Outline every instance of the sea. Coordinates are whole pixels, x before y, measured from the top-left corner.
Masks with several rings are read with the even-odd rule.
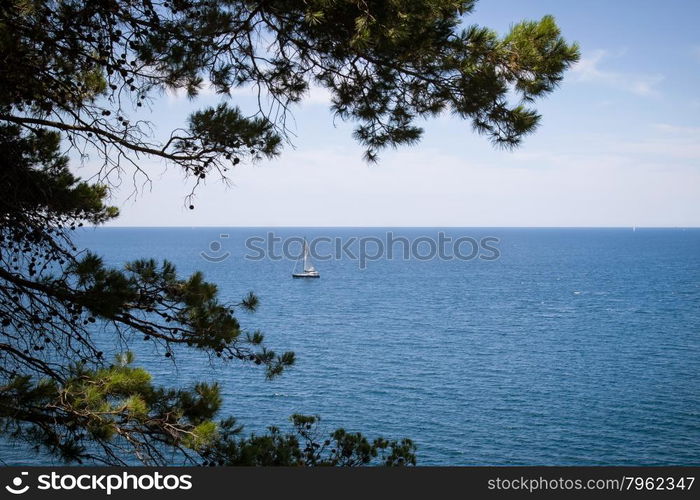
[[[103,256],[106,263],[118,267],[138,258],[168,259],[183,277],[199,270],[217,286],[222,300],[233,305],[252,290],[260,300],[257,312],[237,312],[243,329],[264,332],[266,345],[277,352],[295,351],[297,363],[275,380],[266,380],[263,369],[253,364],[222,361],[191,349],[177,349],[174,359],[164,357],[163,350],[136,337],[125,347],[104,332],[95,334],[107,349],[129,348],[136,353],[136,363],[151,370],[156,384],[187,387],[199,381],[219,382],[224,399],[221,416],[235,416],[248,432],[261,433],[271,424],[287,430],[291,413],[319,415],[324,433],[340,427],[372,437],[411,438],[417,445],[418,465],[700,465],[700,229],[613,228],[609,229],[513,228],[89,228],[76,233],[77,245]],[[48,465],[52,460],[34,453],[28,445],[4,442],[0,446],[0,456],[6,464]],[[292,272],[299,269],[304,237],[320,279],[292,279]]]

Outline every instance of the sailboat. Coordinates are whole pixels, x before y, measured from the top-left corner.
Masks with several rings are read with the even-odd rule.
[[[309,248],[305,238],[304,241],[303,264],[303,272],[299,273],[293,272],[292,277],[295,278],[320,278],[320,274],[314,267],[311,262]],[[296,264],[295,267],[296,270]]]

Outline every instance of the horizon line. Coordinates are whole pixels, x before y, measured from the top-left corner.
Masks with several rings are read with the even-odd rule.
[[[549,226],[545,225],[539,226],[472,226],[438,225],[430,226],[420,225],[416,226],[404,225],[313,225],[306,226],[302,225],[180,225],[149,225],[143,226],[121,225],[86,225],[82,228],[127,229],[209,229],[223,228],[246,229],[260,229],[271,228],[294,229],[298,228],[309,229],[324,229],[333,228],[362,229],[366,228],[381,229],[389,228],[424,229],[438,229],[442,228],[449,229],[624,229],[628,230],[645,229],[700,229],[700,226],[597,226]]]

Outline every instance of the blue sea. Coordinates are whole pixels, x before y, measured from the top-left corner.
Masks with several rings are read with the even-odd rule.
[[[291,413],[317,414],[328,431],[340,426],[372,436],[409,437],[417,443],[420,465],[700,465],[700,229],[670,229],[336,228],[103,228],[82,230],[77,236],[78,245],[99,253],[113,266],[144,256],[171,259],[182,275],[200,270],[217,285],[224,301],[235,302],[253,290],[261,301],[257,313],[239,313],[243,328],[265,332],[267,346],[279,351],[294,350],[298,363],[279,378],[268,382],[259,366],[210,359],[201,353],[178,350],[174,363],[151,345],[135,339],[131,345],[138,362],[153,371],[157,384],[186,385],[199,381],[220,381],[225,402],[222,415],[233,415],[250,431],[260,431],[269,425],[287,426]],[[293,258],[247,260],[251,237],[307,238],[310,242],[322,237],[345,242],[357,237],[385,239],[388,231],[411,242],[419,238],[438,238],[440,231],[452,239],[493,237],[489,245],[498,249],[470,259],[424,258],[431,245],[424,240],[421,255],[403,259],[403,245],[396,245],[392,259],[383,254],[363,263],[349,255],[315,260],[321,279],[292,280]],[[49,463],[20,447],[3,444],[0,452],[7,463]]]

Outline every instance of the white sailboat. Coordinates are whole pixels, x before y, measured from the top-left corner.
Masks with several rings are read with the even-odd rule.
[[[299,273],[293,272],[292,277],[295,278],[320,278],[320,273],[316,270],[311,262],[309,248],[305,238],[304,241],[303,264],[303,272]],[[295,267],[296,270],[296,264]]]

